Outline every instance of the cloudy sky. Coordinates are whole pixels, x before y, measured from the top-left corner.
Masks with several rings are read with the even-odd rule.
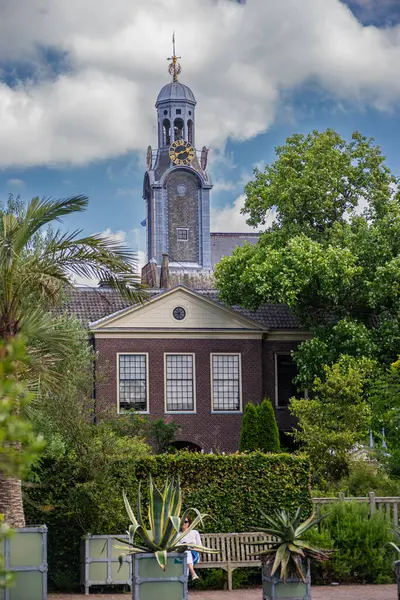
[[[91,200],[88,213],[64,222],[70,228],[82,227],[85,233],[105,231],[121,238],[143,253],[145,233],[140,224],[145,215],[141,191],[147,145],[156,146],[155,99],[160,88],[169,81],[166,58],[171,52],[171,33],[176,30],[177,53],[183,57],[181,81],[191,87],[197,99],[197,147],[210,146],[210,166],[214,183],[212,199],[212,231],[249,230],[239,211],[243,203],[243,186],[251,178],[252,168],[273,160],[275,146],[281,144],[292,133],[332,127],[348,138],[354,129],[374,138],[382,147],[390,167],[400,176],[400,0],[248,0],[244,5],[228,0],[19,0],[0,0],[0,193],[4,200],[10,192],[24,197],[87,194]]]

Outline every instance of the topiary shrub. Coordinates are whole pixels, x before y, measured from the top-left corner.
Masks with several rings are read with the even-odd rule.
[[[265,398],[259,406],[257,406],[258,426],[258,434],[259,438],[258,443],[258,448],[264,452],[280,452],[280,444],[279,433],[276,421],[275,414],[271,401]]]
[[[239,452],[251,451],[259,450],[259,421],[256,407],[252,403],[248,403],[245,408],[241,427],[239,447]]]

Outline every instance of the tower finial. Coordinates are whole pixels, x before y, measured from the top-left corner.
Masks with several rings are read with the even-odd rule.
[[[171,64],[169,66],[169,71],[170,75],[172,75],[174,83],[178,80],[178,76],[181,72],[181,66],[178,61],[178,59],[182,57],[180,57],[176,56],[175,47],[175,32],[173,32],[172,40],[173,44],[173,55],[166,60],[172,60]]]

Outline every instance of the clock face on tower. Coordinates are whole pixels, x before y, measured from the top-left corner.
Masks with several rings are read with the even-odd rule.
[[[190,143],[180,139],[181,140],[176,140],[171,144],[169,152],[169,156],[172,162],[177,165],[186,165],[190,164],[195,157],[195,150]]]

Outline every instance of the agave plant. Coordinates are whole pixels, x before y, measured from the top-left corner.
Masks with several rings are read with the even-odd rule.
[[[131,524],[127,532],[130,541],[116,538],[124,546],[115,546],[116,548],[125,551],[118,557],[121,565],[125,556],[143,552],[153,552],[161,568],[165,571],[168,552],[184,552],[189,549],[204,553],[218,553],[218,551],[209,548],[181,543],[182,538],[199,524],[208,515],[200,513],[196,508],[188,508],[181,517],[182,497],[179,479],[175,485],[174,479],[167,481],[162,491],[155,486],[150,475],[149,482],[149,500],[147,522],[143,518],[141,506],[141,490],[139,485],[137,504],[137,516],[136,518],[124,491],[123,493],[124,502]],[[183,532],[181,531],[183,523],[190,512],[194,512],[196,516],[189,527]]]
[[[396,551],[398,556],[398,560],[400,560],[400,548],[396,543],[391,541],[392,542],[388,542],[384,545],[390,546]],[[397,537],[400,543],[400,529],[399,527],[395,527],[392,531]]]
[[[271,542],[266,542],[269,546],[268,548],[255,554],[262,557],[262,559],[267,565],[272,563],[271,577],[280,569],[280,577],[284,582],[290,576],[299,576],[304,583],[306,581],[304,573],[304,565],[307,561],[312,559],[321,561],[330,559],[330,551],[321,549],[314,547],[307,541],[301,538],[307,531],[318,524],[323,518],[315,518],[314,513],[305,521],[301,523],[301,507],[299,507],[296,512],[293,518],[284,510],[276,510],[273,518],[260,511],[268,525],[268,528],[251,528],[259,532],[265,533],[278,539]]]

